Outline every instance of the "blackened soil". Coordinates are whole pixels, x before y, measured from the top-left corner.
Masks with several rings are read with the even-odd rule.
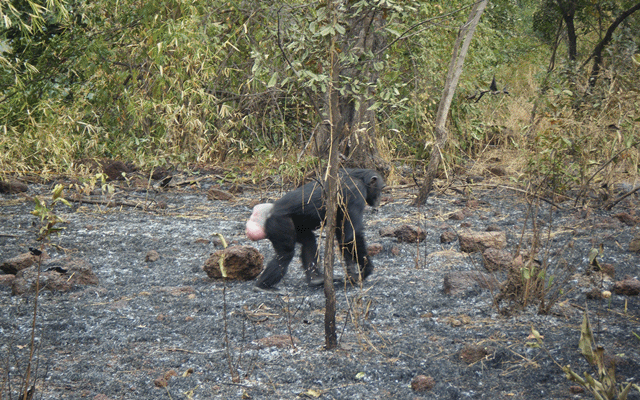
[[[220,233],[232,244],[252,244],[268,258],[273,254],[269,241],[250,242],[243,234],[253,198],[275,199],[283,193],[246,187],[236,201],[207,200],[212,180],[202,179],[198,185],[159,192],[118,188],[112,198],[121,206],[73,203],[73,207],[56,206],[56,213],[67,221],[61,234],[52,238],[47,250],[52,257],[73,256],[90,262],[101,283],[64,293],[41,292],[36,323],[37,399],[294,399],[302,397],[332,399],[592,399],[567,379],[558,365],[568,365],[579,374],[596,372],[577,351],[583,313],[587,309],[597,342],[616,363],[619,381],[640,384],[640,298],[615,294],[607,300],[593,295],[613,287],[613,281],[640,275],[640,255],[627,251],[630,240],[638,231],[637,223],[624,223],[616,215],[625,212],[635,218],[639,198],[631,196],[610,211],[573,207],[569,200],[553,210],[543,201],[534,209],[521,193],[501,186],[474,186],[467,196],[451,190],[433,196],[422,210],[409,205],[414,189],[389,189],[379,210],[366,210],[367,241],[382,245],[382,251],[374,257],[377,269],[362,288],[337,289],[338,350],[324,350],[324,291],[305,287],[297,259],[281,284],[288,296],[252,292],[252,282],[212,282],[200,268],[216,248],[214,233]],[[539,315],[537,302],[522,309],[506,300],[496,305],[494,299],[499,291],[472,286],[453,296],[443,293],[443,275],[460,271],[486,271],[478,254],[450,258],[459,252],[458,241],[441,245],[440,234],[467,228],[484,232],[488,227],[506,232],[508,252],[524,251],[539,241],[536,257],[562,285],[563,295],[547,315]],[[10,286],[0,286],[0,320],[1,398],[17,398],[18,385],[26,367],[33,316],[34,295],[12,296]],[[37,218],[30,214],[34,204],[22,195],[0,195],[0,262],[37,246]],[[379,235],[380,228],[408,223],[420,226],[427,231],[427,239],[416,246]],[[587,275],[589,250],[602,244],[604,252],[598,261],[613,266],[617,276],[612,280]],[[432,376],[435,386],[428,391],[414,392],[410,384],[416,375]],[[532,347],[531,328],[543,334],[544,348]],[[28,196],[47,195],[52,187],[31,185]],[[155,263],[144,259],[151,249],[160,253]],[[463,211],[461,220],[449,219],[456,211]],[[628,398],[640,399],[638,391]],[[504,271],[495,276],[504,281]]]

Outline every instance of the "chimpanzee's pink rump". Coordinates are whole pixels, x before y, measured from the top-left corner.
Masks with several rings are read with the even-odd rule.
[[[250,240],[255,241],[261,240],[266,238],[266,234],[264,226],[267,218],[268,218],[273,207],[273,203],[262,203],[264,204],[259,204],[254,207],[252,214],[246,224],[246,235]]]

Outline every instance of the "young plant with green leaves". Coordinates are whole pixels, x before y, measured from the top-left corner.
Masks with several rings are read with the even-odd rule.
[[[39,218],[40,222],[37,239],[41,244],[40,249],[31,249],[31,252],[38,257],[37,266],[37,271],[33,310],[33,315],[29,348],[29,354],[21,386],[21,394],[20,398],[25,400],[33,398],[36,388],[35,383],[36,377],[32,378],[32,374],[36,348],[36,330],[38,310],[38,300],[40,289],[40,280],[42,268],[42,257],[46,243],[52,235],[60,232],[63,228],[57,226],[65,221],[55,213],[54,208],[59,202],[70,207],[70,203],[64,198],[64,190],[63,185],[57,184],[52,191],[52,196],[49,202],[37,196],[34,197],[34,210],[30,213]]]
[[[529,343],[530,346],[543,348],[552,358],[555,364],[560,367],[570,381],[577,383],[586,389],[597,400],[626,400],[632,389],[640,392],[640,385],[633,383],[619,384],[616,380],[616,370],[614,361],[610,359],[606,361],[604,347],[596,343],[588,316],[588,310],[585,311],[580,330],[580,337],[578,345],[579,351],[590,365],[596,369],[594,375],[585,370],[582,377],[572,369],[570,365],[562,366],[553,358],[548,350],[544,347],[543,338],[537,330],[532,327],[531,332],[536,341],[535,343]]]

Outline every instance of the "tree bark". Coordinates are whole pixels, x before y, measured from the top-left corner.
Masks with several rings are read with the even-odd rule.
[[[328,127],[329,135],[328,158],[329,162],[324,177],[324,198],[326,210],[325,228],[324,270],[325,317],[324,321],[325,329],[325,349],[330,350],[337,348],[336,317],[336,305],[335,290],[333,282],[334,248],[336,219],[338,203],[339,165],[339,156],[338,145],[344,135],[344,120],[339,103],[339,94],[333,85],[338,82],[340,70],[337,64],[335,37],[333,35],[329,51],[331,70],[330,80],[325,98],[324,110],[328,113],[324,125]],[[335,9],[334,14],[334,26],[336,22]]]
[[[475,4],[470,14],[467,22],[461,27],[455,43],[453,52],[442,97],[439,105],[436,117],[436,141],[431,152],[430,159],[424,181],[413,204],[415,206],[420,206],[425,204],[428,196],[432,189],[433,184],[442,156],[442,151],[447,142],[448,132],[447,133],[446,123],[452,100],[462,71],[465,58],[472,38],[481,16],[487,4],[488,0],[484,0]]]
[[[603,58],[602,56],[602,52],[612,39],[613,33],[624,20],[635,12],[640,9],[640,3],[637,4],[622,12],[609,27],[605,35],[599,43],[595,47],[591,55],[587,60],[585,64],[590,60],[593,59],[593,65],[589,81],[589,87],[593,88],[596,84]]]
[[[577,0],[556,0],[566,26],[568,46],[568,56],[570,61],[575,61],[577,56],[577,38],[574,21],[577,4]]]

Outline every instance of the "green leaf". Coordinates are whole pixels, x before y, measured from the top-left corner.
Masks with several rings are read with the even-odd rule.
[[[581,334],[579,342],[579,348],[581,353],[587,360],[591,365],[595,365],[596,361],[596,357],[593,351],[592,345],[594,341],[592,332],[586,311],[585,311],[581,328]]]
[[[594,265],[594,260],[595,262],[597,257],[599,253],[599,252],[597,248],[592,248],[589,253],[588,260],[589,258],[589,263],[590,265]]]
[[[326,26],[319,31],[318,35],[323,36],[325,36],[334,35],[335,33],[334,27],[330,25]]]
[[[278,72],[276,71],[271,77],[267,85],[268,88],[275,86],[278,80]]]

